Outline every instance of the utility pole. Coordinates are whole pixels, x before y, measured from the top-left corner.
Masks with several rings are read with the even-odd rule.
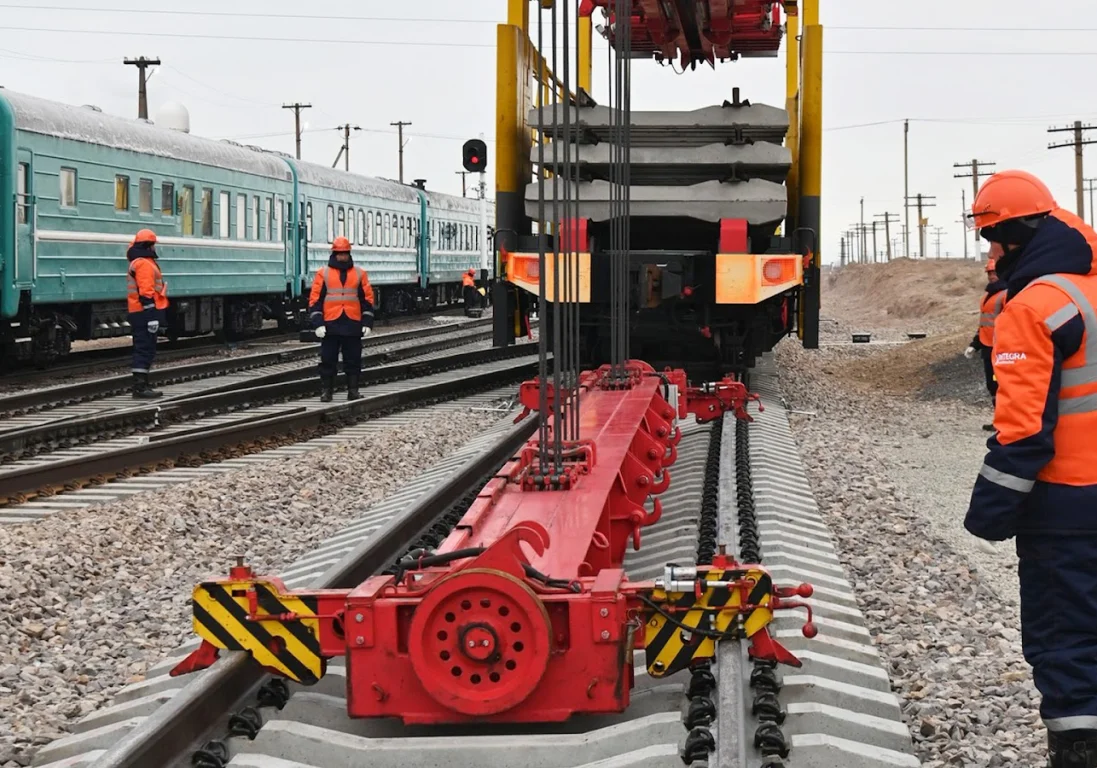
[[[301,160],[302,131],[301,118],[301,111],[305,109],[311,108],[311,104],[294,103],[292,104],[284,104],[282,108],[294,110],[295,118],[296,154],[296,159]]]
[[[1097,127],[1092,125],[1085,125],[1080,121],[1075,121],[1073,127],[1049,128],[1047,133],[1073,132],[1074,136],[1072,141],[1056,144],[1049,144],[1048,149],[1068,147],[1074,147],[1075,153],[1076,199],[1077,213],[1079,217],[1085,219],[1084,190],[1083,147],[1088,144],[1097,143],[1097,140],[1085,140],[1082,132],[1092,130]]]
[[[399,160],[399,181],[402,185],[404,178],[404,160],[403,162],[405,144],[403,137],[403,128],[406,126],[411,126],[412,122],[398,121],[389,124],[398,128]]]
[[[1097,179],[1085,179],[1086,189],[1089,193],[1090,201],[1090,220],[1089,222],[1091,226],[1097,226],[1094,221],[1097,221],[1097,214],[1095,214],[1094,201],[1094,195],[1095,183],[1097,183]]]
[[[458,171],[454,172],[462,177],[462,197],[466,197],[466,178],[469,172],[467,171]]]
[[[860,200],[860,220],[861,236],[860,259],[863,264],[866,260],[866,249],[867,243],[864,236],[865,232],[864,215],[864,197],[862,196]]]
[[[935,236],[935,243],[936,259],[939,260],[941,259],[941,236],[944,230],[941,226],[936,227],[934,232]]]
[[[345,162],[345,170],[349,172],[350,140],[350,134],[351,130],[358,131],[362,129],[358,126],[353,126],[349,123],[342,126],[338,126],[335,130],[341,130],[344,134],[344,141],[339,154],[333,164],[333,168],[337,167],[340,158],[344,158]]]
[[[904,201],[909,201],[909,120],[904,120]],[[909,233],[910,229],[909,222],[909,206],[905,206],[904,239],[904,250],[906,258],[910,258],[910,252]]]
[[[965,190],[962,189],[962,202],[961,217],[956,223],[960,224],[962,228],[966,227],[968,210],[967,212]],[[963,259],[968,260],[968,241],[966,233],[963,238],[964,248],[964,254]],[[976,261],[979,261],[977,249],[976,256]],[[978,238],[978,233],[976,230],[976,238]],[[964,229],[961,230],[963,233]]]
[[[161,63],[160,59],[150,59],[142,56],[135,59],[129,58],[124,59],[124,64],[134,66],[138,69],[139,78],[138,99],[138,115],[139,119],[148,119],[147,89],[147,83],[153,74],[151,73],[146,77],[145,71],[149,67],[158,67]]]
[[[930,207],[935,207],[935,204],[927,201],[935,200],[935,196],[928,196],[920,193],[915,196],[918,219],[919,241],[919,257],[925,259],[926,244],[925,239],[926,234],[925,229],[928,224],[928,219],[923,216],[924,209]],[[911,205],[908,197],[907,205],[908,209]]]
[[[883,220],[885,231],[885,239],[887,251],[886,258],[889,263],[892,259],[892,248],[890,230],[890,223],[894,222],[898,224],[898,217],[896,214],[893,220],[892,215],[889,211],[883,214],[877,214],[875,218],[879,219],[882,218]]]
[[[847,238],[843,235],[840,239],[840,267],[844,267],[846,262],[846,254]]]
[[[970,168],[970,172],[963,174],[954,174],[954,178],[971,178],[973,183],[973,202],[977,198],[980,184],[980,169],[996,165],[996,163],[992,162],[980,161],[976,159],[972,159],[969,163],[954,163],[954,168]],[[979,234],[977,229],[973,229],[973,236],[975,247],[975,254],[976,260],[979,260],[981,251],[979,244]]]

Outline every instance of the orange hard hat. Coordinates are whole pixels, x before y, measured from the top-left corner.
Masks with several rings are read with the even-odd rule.
[[[474,268],[470,268],[467,273],[471,276],[475,276],[476,273]]]
[[[1004,221],[1048,213],[1056,209],[1058,205],[1048,187],[1034,175],[1021,170],[1008,170],[993,174],[981,187],[973,204],[969,222],[976,230],[992,227]]]
[[[156,244],[157,240],[156,234],[151,229],[141,229],[136,235],[133,241],[133,244],[142,243]]]
[[[350,253],[351,249],[351,245],[348,239],[345,237],[340,236],[340,237],[335,238],[332,248],[332,253],[339,253],[341,252]]]

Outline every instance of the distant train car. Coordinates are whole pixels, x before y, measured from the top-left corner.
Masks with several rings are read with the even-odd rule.
[[[276,320],[288,330],[302,324],[312,275],[326,261],[334,236],[347,236],[355,245],[356,261],[370,272],[381,314],[399,314],[432,307],[458,298],[461,272],[480,265],[479,202],[297,161],[282,154],[189,135],[185,110],[175,113],[168,127],[106,115],[96,108],[64,105],[0,89],[0,192],[11,204],[0,207],[0,363],[21,360],[48,361],[68,354],[73,341],[127,335],[125,250],[138,228],[157,231],[161,264],[171,301],[165,333],[171,338],[219,333],[240,339],[259,330],[265,320]]]

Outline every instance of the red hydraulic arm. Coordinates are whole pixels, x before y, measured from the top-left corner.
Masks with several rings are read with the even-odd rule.
[[[808,607],[805,635],[814,636],[810,607],[795,599],[812,595],[810,585],[779,590],[761,566],[740,564],[721,554],[709,566],[667,567],[662,580],[632,583],[621,567],[629,544],[639,550],[645,528],[661,519],[659,495],[667,489],[681,434],[675,420],[691,412],[706,421],[730,409],[743,417],[751,396],[739,382],[726,381],[708,390],[687,389],[683,371],[656,372],[643,362],[631,361],[615,372],[609,366],[580,375],[579,438],[564,443],[558,459],[542,464],[540,444],[532,439],[483,489],[448,538],[433,552],[417,552],[400,562],[393,575],[374,576],[352,590],[289,592],[277,579],[258,577],[240,565],[226,579],[202,583],[194,592],[194,625],[204,644],[173,675],[209,666],[219,649],[244,650],[275,673],[309,684],[323,675],[327,659],[345,655],[349,715],[356,717],[396,717],[407,723],[514,722],[559,722],[574,714],[620,712],[628,706],[633,679],[633,650],[645,649],[649,674],[661,678],[714,655],[717,640],[749,638],[752,656],[799,666],[797,659],[773,639],[767,628],[776,609]],[[527,406],[537,406],[538,384],[524,384],[521,397]]]

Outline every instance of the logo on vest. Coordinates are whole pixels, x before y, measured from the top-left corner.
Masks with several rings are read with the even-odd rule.
[[[995,355],[994,365],[1009,365],[1026,360],[1028,356],[1023,352],[1000,352]]]

